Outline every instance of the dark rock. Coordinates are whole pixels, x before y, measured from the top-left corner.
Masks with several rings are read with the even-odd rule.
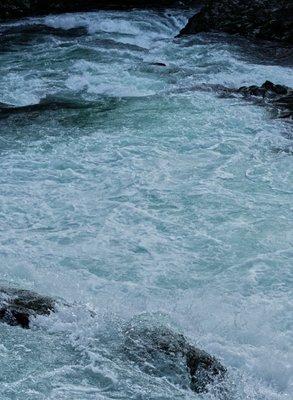
[[[215,382],[221,382],[226,374],[226,370],[220,362],[214,357],[203,351],[188,345],[186,353],[186,359],[189,370],[191,377],[191,389],[197,393],[201,393],[207,391],[207,387]]]
[[[207,391],[210,384],[222,382],[226,374],[226,369],[218,360],[207,353],[189,344],[184,336],[174,332],[165,327],[157,327],[155,328],[131,326],[125,332],[125,336],[124,351],[131,360],[143,366],[155,365],[158,358],[163,355],[167,356],[169,363],[167,369],[176,370],[176,364],[178,364],[177,356],[183,359],[190,378],[190,388],[197,393],[202,393]],[[162,366],[162,359],[160,359],[159,365]]]
[[[20,290],[12,288],[6,288],[0,287],[0,321],[12,326],[20,326],[27,329],[30,327],[30,319],[38,315],[49,315],[52,311],[54,313],[55,301],[48,297],[39,295],[33,292],[25,290]]]
[[[287,86],[281,85],[276,85],[269,81],[267,81],[261,86],[244,86],[238,89],[235,93],[239,93],[247,97],[252,97],[250,96],[260,97],[266,101],[268,105],[269,104],[278,110],[280,118],[288,118],[292,119],[293,115],[293,90]]]
[[[160,62],[154,62],[150,63],[150,65],[157,66],[165,67],[168,66],[164,63]]]
[[[282,85],[276,84],[276,85],[269,81],[266,81],[262,86],[267,92],[271,92],[276,94],[279,95],[283,95],[288,93],[289,88]]]
[[[292,89],[290,93],[289,93],[285,96],[279,97],[278,99],[274,100],[274,104],[277,105],[282,106],[286,108],[292,112],[293,108],[293,94]]]
[[[215,92],[222,97],[233,97],[241,95],[247,100],[256,102],[257,104],[269,106],[273,110],[277,111],[277,118],[292,119],[293,117],[293,89],[284,85],[274,84],[267,80],[263,85],[259,86],[256,85],[239,87],[239,89],[226,87],[219,84],[205,84],[207,83],[196,84],[190,87],[177,89],[176,93],[191,91]]]
[[[194,85],[187,90],[198,91],[212,91],[217,93],[223,97],[228,97],[242,95],[247,100],[257,101],[258,104],[267,105],[276,110],[279,118],[293,119],[293,89],[284,85],[277,84],[267,81],[260,86],[254,85],[241,87],[238,89],[225,87],[225,86],[217,84],[205,84],[205,83]],[[186,91],[186,89],[180,89],[180,91]]]
[[[238,92],[251,95],[264,97],[273,98],[289,94],[291,90],[290,88],[283,85],[275,84],[269,81],[266,81],[262,86],[258,86],[254,85],[250,86],[245,86],[238,88]]]
[[[192,2],[189,0],[113,0],[75,0],[71,1],[51,0],[6,0],[0,2],[0,20],[19,18],[36,15],[43,15],[51,13],[79,12],[103,9],[110,10],[108,9],[127,10],[133,8],[164,8],[174,6],[181,6]]]
[[[220,31],[232,34],[237,34],[253,38],[264,40],[278,41],[293,44],[293,0],[220,0],[207,0],[201,11],[190,19],[186,27],[181,31],[180,35],[193,34],[201,32]]]

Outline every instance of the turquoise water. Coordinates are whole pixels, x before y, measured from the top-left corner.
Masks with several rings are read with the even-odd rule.
[[[266,79],[293,86],[292,69],[285,63],[280,65],[245,42],[212,35],[173,39],[189,16],[175,10],[162,13],[136,11],[129,13],[107,12],[54,16],[9,24],[9,30],[36,23],[66,30],[82,26],[87,32],[81,36],[38,34],[14,35],[1,51],[0,102],[20,106],[36,104],[48,96],[64,105],[20,112],[0,118],[0,272],[2,282],[60,298],[59,312],[48,318],[39,317],[30,331],[0,325],[0,399],[8,399],[134,399],[139,400],[196,399],[218,399],[214,391],[200,397],[190,391],[183,381],[150,374],[121,356],[122,330],[126,324],[164,324],[184,334],[190,342],[217,356],[228,369],[231,400],[287,400],[293,395],[292,380],[292,157],[285,150],[292,145],[292,127],[284,121],[272,119],[268,110],[238,98],[223,98],[210,91],[192,90],[193,86],[205,82],[237,87],[247,84],[262,84]],[[165,62],[166,67],[151,64]]]

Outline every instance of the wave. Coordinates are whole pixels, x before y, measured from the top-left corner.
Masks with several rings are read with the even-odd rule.
[[[88,33],[84,27],[80,26],[70,28],[66,29],[61,27],[55,27],[44,24],[38,23],[30,23],[32,24],[17,25],[7,28],[7,27],[1,30],[1,39],[3,39],[3,36],[10,35],[54,35],[61,36],[76,37],[84,35]]]
[[[97,104],[93,102],[88,102],[83,100],[79,100],[67,98],[62,98],[55,96],[51,96],[49,95],[42,99],[41,99],[39,103],[27,105],[20,106],[12,105],[4,103],[0,103],[0,117],[2,117],[14,114],[26,113],[51,110],[74,109],[82,109],[94,107]]]

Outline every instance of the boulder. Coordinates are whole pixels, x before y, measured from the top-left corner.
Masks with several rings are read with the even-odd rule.
[[[54,312],[55,305],[55,301],[49,297],[39,295],[33,292],[26,290],[21,290],[13,288],[0,287],[0,321],[12,326],[20,326],[23,328],[28,329],[30,326],[31,319],[39,315],[48,315],[52,312]]]
[[[194,34],[201,32],[219,31],[231,34],[237,34],[248,37],[258,39],[283,42],[293,44],[293,0],[206,0],[205,4],[201,11],[191,18],[186,26],[180,33],[181,35]]]
[[[208,391],[209,385],[222,382],[227,372],[225,367],[214,357],[188,343],[187,339],[181,334],[179,334],[165,327],[147,327],[129,326],[125,331],[124,352],[130,360],[143,367],[158,365],[157,369],[162,368],[164,363],[162,356],[167,357],[168,363],[164,370],[168,374],[168,369],[174,372],[178,366],[179,360],[183,359],[187,371],[189,375],[190,387],[195,393],[202,393]],[[158,370],[152,373],[158,373]]]

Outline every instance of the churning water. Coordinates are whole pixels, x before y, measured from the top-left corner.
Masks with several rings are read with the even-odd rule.
[[[32,19],[0,26],[10,33],[1,37],[0,102],[20,107],[14,112],[0,114],[0,282],[60,298],[65,305],[52,317],[39,317],[30,331],[0,325],[0,399],[39,400],[137,399],[144,400],[191,399],[218,399],[216,392],[196,396],[177,376],[150,373],[122,356],[121,349],[123,327],[128,324],[164,324],[185,335],[190,342],[216,356],[227,367],[231,400],[286,400],[292,398],[292,192],[292,138],[289,123],[272,119],[267,109],[238,98],[219,97],[215,92],[191,89],[200,83],[214,83],[237,87],[247,84],[262,84],[266,79],[293,86],[292,68],[285,61],[281,64],[248,42],[212,35],[174,39],[188,17],[181,12],[173,10],[161,13],[149,11],[84,13]]]

